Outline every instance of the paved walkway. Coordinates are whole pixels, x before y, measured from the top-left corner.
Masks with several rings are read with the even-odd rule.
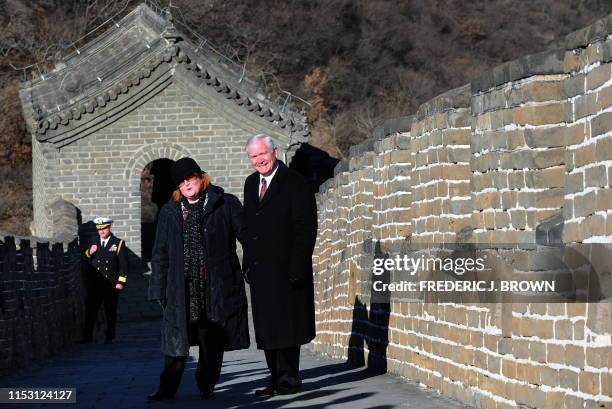
[[[378,409],[398,407],[420,409],[457,409],[466,407],[438,395],[432,391],[389,375],[373,375],[363,368],[353,368],[338,360],[324,359],[304,350],[301,359],[302,374],[304,379],[303,392],[297,395],[279,396],[265,400],[253,396],[254,389],[265,386],[267,374],[263,352],[253,349],[226,353],[221,377],[212,400],[200,401],[194,378],[197,348],[192,348],[192,356],[187,366],[179,391],[173,400],[161,402],[148,402],[145,397],[155,389],[162,366],[162,357],[159,348],[159,324],[156,320],[136,323],[118,323],[118,341],[112,345],[94,344],[77,346],[72,350],[38,368],[0,380],[0,387],[77,387],[77,404],[23,404],[19,406],[0,403],[0,409],[21,407],[26,409],[43,408],[49,409],[70,408],[130,409],[143,408],[239,408],[252,406],[256,408],[358,408]]]

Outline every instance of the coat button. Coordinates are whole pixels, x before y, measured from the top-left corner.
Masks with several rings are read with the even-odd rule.
[[[257,262],[256,260],[253,264],[256,266],[259,264],[258,260]]]
[[[258,216],[259,216],[259,212],[256,212],[255,215]]]
[[[252,240],[253,239],[255,242],[258,238],[258,236],[253,236]]]

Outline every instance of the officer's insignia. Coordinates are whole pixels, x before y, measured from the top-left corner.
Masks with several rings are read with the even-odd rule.
[[[112,252],[116,252],[117,250],[117,246],[118,245],[114,244],[110,247],[109,251]]]

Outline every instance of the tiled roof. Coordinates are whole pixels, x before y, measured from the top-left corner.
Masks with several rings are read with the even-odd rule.
[[[257,115],[279,128],[279,132],[286,134],[295,142],[306,142],[309,133],[306,117],[301,113],[274,104],[258,90],[257,84],[236,71],[232,66],[208,49],[197,46],[175,29],[171,22],[156,13],[145,4],[141,4],[103,34],[69,56],[50,73],[25,84],[20,92],[26,121],[38,140],[54,142],[71,138],[57,136],[68,132],[73,135],[91,121],[100,122],[122,110],[117,105],[124,104],[131,93],[137,93],[142,83],[151,83],[150,77],[161,76],[160,71],[168,71],[168,64],[180,64],[196,78],[201,87],[210,87],[245,110],[245,115]],[[166,63],[165,69],[159,68]]]

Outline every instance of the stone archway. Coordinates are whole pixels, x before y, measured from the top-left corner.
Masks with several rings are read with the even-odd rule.
[[[141,258],[144,263],[150,262],[154,243],[157,223],[159,212],[161,208],[171,197],[173,190],[170,173],[173,161],[166,158],[157,159],[145,166],[141,178]]]
[[[159,142],[144,146],[135,153],[125,167],[124,176],[129,188],[128,201],[127,206],[135,210],[129,221],[129,237],[132,249],[138,256],[143,257],[142,234],[141,230],[142,222],[142,199],[141,190],[142,174],[146,167],[158,160],[170,160],[174,161],[186,156],[194,157],[186,148],[178,144]]]

